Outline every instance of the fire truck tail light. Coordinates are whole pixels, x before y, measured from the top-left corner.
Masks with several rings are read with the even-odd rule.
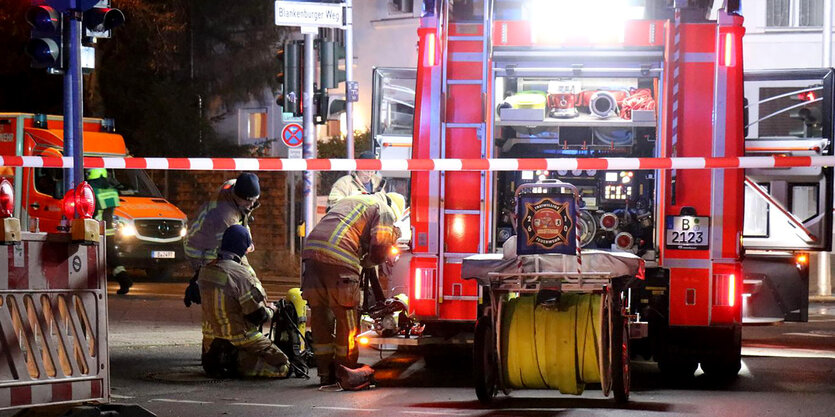
[[[434,33],[427,33],[425,36],[426,54],[424,60],[424,67],[430,67],[435,65],[436,61],[435,57],[436,53],[436,45],[435,43],[436,39]]]
[[[716,274],[714,277],[714,306],[727,306],[732,307],[735,305],[736,293],[736,274]]]
[[[0,218],[5,218],[12,217],[14,209],[14,190],[10,182],[3,178],[0,182]]]
[[[425,299],[430,299],[433,297],[434,275],[434,270],[425,268],[415,268],[414,287],[414,297],[416,300]]]
[[[727,67],[732,67],[736,65],[736,46],[735,37],[733,33],[725,33],[723,43],[723,50],[722,64]]]

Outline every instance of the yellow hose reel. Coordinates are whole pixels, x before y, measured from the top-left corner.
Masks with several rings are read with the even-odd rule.
[[[601,305],[603,298],[601,294],[587,293],[563,293],[557,301],[536,304],[536,295],[523,295],[503,301],[501,324],[501,345],[503,378],[507,388],[556,389],[565,394],[582,394],[586,383],[597,383],[601,381],[599,360],[601,347]]]

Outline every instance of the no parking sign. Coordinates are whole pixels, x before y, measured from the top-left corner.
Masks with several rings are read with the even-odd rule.
[[[281,133],[281,138],[283,142],[287,147],[292,148],[301,146],[303,142],[303,130],[302,126],[296,123],[290,123],[285,125]]]

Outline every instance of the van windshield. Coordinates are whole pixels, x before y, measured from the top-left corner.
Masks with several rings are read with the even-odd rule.
[[[149,177],[145,171],[133,169],[110,169],[108,172],[108,177],[114,179],[120,196],[162,198],[161,193]]]

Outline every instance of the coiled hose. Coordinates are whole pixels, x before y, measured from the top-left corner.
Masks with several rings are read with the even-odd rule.
[[[600,382],[599,360],[599,341],[602,296],[598,294],[584,294],[562,293],[558,302],[536,304],[536,295],[523,295],[504,302],[502,318],[502,358],[506,384],[511,388],[556,389],[565,394],[581,394],[586,383]]]

